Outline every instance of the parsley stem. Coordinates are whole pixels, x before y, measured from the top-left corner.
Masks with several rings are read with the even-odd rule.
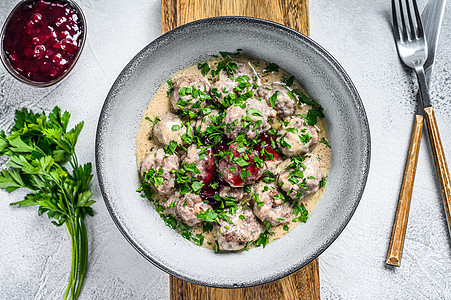
[[[72,259],[70,276],[66,290],[64,297],[64,300],[66,300],[70,290],[72,283],[73,279],[73,275],[74,263],[75,263],[74,259]],[[72,251],[72,255],[73,257],[74,249],[74,245],[73,232],[72,225],[68,222],[65,223],[69,235],[71,240]]]
[[[15,124],[8,136],[4,131],[0,131],[0,156],[5,155],[9,157],[11,161],[10,168],[4,169],[0,172],[0,188],[12,192],[19,188],[26,188],[34,192],[27,194],[24,200],[12,203],[20,207],[33,206],[39,206],[39,215],[46,213],[50,219],[54,219],[53,224],[57,226],[65,225],[71,241],[72,258],[69,278],[63,299],[77,299],[80,293],[87,267],[88,255],[88,240],[84,217],[88,215],[93,216],[94,212],[90,206],[96,201],[90,200],[92,194],[88,189],[92,176],[92,165],[88,163],[81,167],[75,152],[75,145],[84,122],[79,123],[72,129],[67,131],[70,115],[67,111],[63,113],[56,106],[47,118],[45,113],[37,114],[27,110],[16,111]],[[71,172],[64,166],[67,162],[72,168]]]
[[[78,285],[75,296],[77,299],[80,293],[83,282],[84,277],[86,273],[88,257],[88,242],[86,226],[85,227],[83,215],[80,219],[79,217],[81,233],[80,234],[81,238],[80,247],[81,248],[80,263],[79,280]]]

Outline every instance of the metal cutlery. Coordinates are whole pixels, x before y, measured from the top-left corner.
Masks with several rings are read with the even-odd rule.
[[[428,83],[431,75],[439,32],[445,4],[445,0],[431,0],[423,13],[425,24],[426,36],[423,31],[422,24],[416,1],[405,0],[403,6],[403,0],[399,0],[399,11],[394,0],[392,2],[394,32],[399,56],[406,65],[415,70],[419,84],[419,101],[408,156],[391,239],[386,263],[392,265],[399,266],[401,258],[406,229],[418,154],[422,131],[424,117],[426,118],[430,139],[439,177],[441,183],[448,223],[451,224],[450,208],[451,204],[451,182],[433,110],[431,106],[428,90]]]

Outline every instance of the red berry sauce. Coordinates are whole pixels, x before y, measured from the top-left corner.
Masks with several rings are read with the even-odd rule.
[[[201,198],[205,201],[207,201],[212,205],[217,205],[218,201],[214,199],[214,195],[224,186],[228,186],[231,184],[235,186],[239,186],[243,184],[243,179],[239,176],[235,176],[229,179],[230,183],[218,177],[220,176],[216,170],[218,166],[218,161],[207,171],[208,174],[203,183],[205,184],[200,194]],[[266,161],[275,160],[282,160],[282,155],[273,148],[271,144],[271,138],[275,141],[275,137],[267,132],[263,132],[259,137],[259,142],[254,146],[253,150],[258,151],[258,155],[261,159]],[[224,135],[219,143],[213,147],[213,151],[208,150],[208,159],[212,159],[213,155],[218,153],[228,151],[232,152],[234,157],[242,157],[240,153],[236,150],[236,146],[230,143],[226,136]],[[256,165],[252,156],[249,156],[248,160],[250,164],[242,169],[250,171],[251,177],[256,177],[259,171],[258,167]],[[202,142],[206,145],[214,145],[211,141],[205,138]],[[268,153],[272,154],[272,158],[267,157],[267,154],[261,152],[264,148]]]
[[[275,142],[275,137],[266,132],[263,132],[259,137],[260,143],[254,146],[254,149],[258,151],[261,159],[266,160],[264,161],[273,160],[279,160],[282,158],[280,154],[272,147],[271,142],[271,137]],[[264,154],[262,154],[262,149],[264,149],[269,153],[273,155],[273,158],[271,159]]]
[[[58,1],[51,1],[37,0],[39,1],[25,2],[11,17],[6,27],[3,43],[3,49],[11,64],[16,71],[25,77],[33,81],[43,83],[52,81],[58,78],[68,70],[74,61],[82,41],[82,36],[83,30],[79,15],[75,8],[67,3]]]

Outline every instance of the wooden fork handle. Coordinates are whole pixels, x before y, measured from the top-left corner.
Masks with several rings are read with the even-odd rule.
[[[451,233],[451,191],[451,181],[449,172],[438,129],[433,109],[432,107],[428,107],[424,109],[426,121],[435,162],[439,178],[441,185],[442,192],[444,200],[444,205],[449,229]]]
[[[412,135],[406,164],[396,213],[388,252],[386,262],[388,264],[396,266],[400,265],[408,218],[412,193],[418,157],[423,125],[423,115],[416,115],[415,120],[414,127]]]

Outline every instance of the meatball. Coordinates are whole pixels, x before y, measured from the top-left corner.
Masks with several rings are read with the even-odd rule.
[[[243,146],[239,147],[235,144],[231,144],[224,157],[219,161],[219,168],[222,179],[229,183],[233,187],[242,187],[249,184],[253,184],[261,178],[266,169],[266,164],[262,161],[255,162],[254,158],[258,157],[258,151],[254,150],[249,152],[247,148]]]
[[[282,161],[281,159],[276,159],[278,160],[268,160],[266,161],[267,171],[271,172],[274,176],[276,176],[282,172],[281,168],[280,168]]]
[[[260,101],[254,98],[251,98],[246,101],[246,106],[244,109],[239,106],[232,106],[227,109],[224,120],[226,127],[226,135],[231,139],[235,139],[241,133],[245,133],[248,139],[254,139],[257,135],[270,129],[271,127],[269,121],[276,116],[276,111],[268,106],[265,101]]]
[[[220,219],[216,232],[219,247],[221,250],[234,251],[243,249],[249,242],[257,240],[262,230],[262,225],[258,221],[250,208],[248,203],[243,211],[242,205],[239,205],[234,215],[228,214],[233,224],[230,223],[222,219]]]
[[[164,146],[169,144],[171,141],[175,141],[180,146],[183,142],[181,136],[186,133],[186,128],[183,124],[182,120],[176,115],[172,113],[168,112],[162,116],[160,122],[159,120],[153,129],[153,136],[155,140]]]
[[[224,103],[224,99],[228,96],[233,99],[239,97],[239,94],[247,91],[252,88],[254,82],[260,83],[260,79],[252,66],[249,62],[242,62],[237,60],[233,60],[232,63],[236,63],[237,69],[233,68],[234,74],[228,74],[223,69],[220,73],[219,77],[215,78],[218,80],[211,86],[211,93],[213,100],[215,100],[219,103]]]
[[[210,98],[208,94],[210,89],[206,82],[203,78],[199,77],[188,77],[184,76],[175,80],[173,84],[174,89],[170,97],[170,102],[172,107],[174,111],[179,111],[180,109],[183,111],[187,111],[189,110],[197,113],[201,107],[206,107],[206,100]],[[192,90],[193,86],[197,90],[195,91]]]
[[[235,62],[237,66],[237,69],[235,75],[236,77],[241,76],[247,76],[250,78],[254,78],[252,77],[257,76],[257,73],[250,62],[244,62],[237,60],[232,61]]]
[[[203,222],[196,217],[198,213],[206,212],[208,210],[213,210],[213,207],[209,204],[204,202],[200,196],[195,194],[187,193],[189,194],[182,194],[182,196],[177,198],[173,197],[169,198],[168,202],[173,206],[174,216],[185,224],[192,227],[200,225]],[[174,204],[171,203],[174,202]]]
[[[218,110],[213,109],[208,115],[205,115],[196,122],[196,129],[198,133],[204,132],[209,126],[213,124],[218,125],[214,120],[218,120],[216,121],[220,122],[221,118],[217,118],[220,117]]]
[[[215,165],[214,160],[213,153],[211,149],[199,150],[197,145],[193,143],[187,150],[186,154],[183,159],[183,163],[190,164],[194,163],[200,173],[196,174],[188,174],[191,176],[196,176],[197,179],[205,184],[208,184],[212,180],[215,173]]]
[[[151,183],[155,190],[158,194],[163,196],[168,195],[173,193],[175,189],[175,174],[170,171],[174,169],[178,170],[180,165],[178,156],[174,154],[172,155],[166,155],[163,149],[159,148],[161,149],[151,151],[145,158],[142,164],[141,168],[141,172],[145,181]]]
[[[227,77],[223,77],[222,79],[217,81],[211,86],[211,90],[212,98],[218,102],[223,103],[225,97],[231,95],[235,95],[236,97],[236,94],[234,90],[237,85],[237,81],[236,83],[234,79],[231,79]]]
[[[281,136],[278,140],[282,153],[288,156],[295,156],[302,155],[309,152],[312,147],[318,143],[318,133],[316,128],[310,125],[306,125],[302,117],[297,117],[290,119],[288,125],[283,127],[279,127],[279,133]]]
[[[283,171],[278,178],[278,183],[282,190],[284,190],[291,199],[300,199],[312,193],[316,192],[319,188],[320,182],[322,178],[318,156],[309,156],[301,163],[297,163],[291,159],[285,160],[280,167]]]
[[[268,85],[260,86],[257,90],[257,96],[262,98],[266,101],[269,106],[274,107],[280,117],[283,118],[290,116],[294,114],[296,110],[297,102],[295,97],[290,97],[288,93],[289,91],[284,85],[277,83],[272,83],[269,87]],[[272,105],[270,98],[277,93],[275,101]]]
[[[219,196],[222,197],[231,197],[235,199],[237,201],[241,200],[244,196],[244,189],[242,188],[235,188],[227,186],[224,186],[219,189]]]
[[[290,222],[295,216],[293,211],[292,206],[289,202],[285,202],[282,195],[279,191],[277,185],[274,183],[267,184],[263,182],[260,182],[253,186],[253,212],[262,222],[266,221],[270,222],[272,226],[277,226],[277,225]]]

